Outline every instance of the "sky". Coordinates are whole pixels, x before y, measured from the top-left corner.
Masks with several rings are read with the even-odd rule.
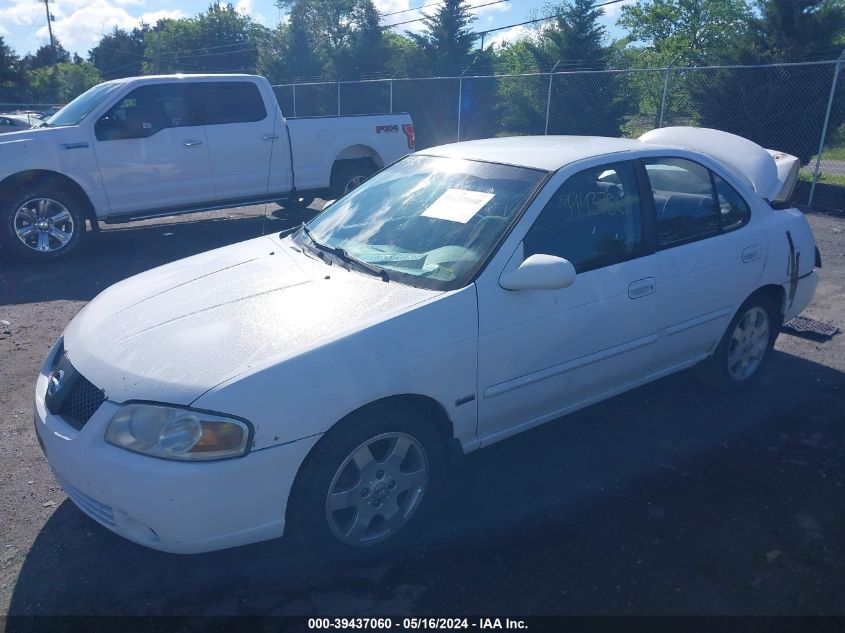
[[[89,50],[94,47],[102,35],[116,27],[130,29],[142,22],[153,25],[159,18],[176,18],[193,16],[207,8],[211,0],[50,0],[50,10],[54,17],[53,32],[65,48],[86,58]],[[0,0],[0,34],[19,55],[33,52],[49,41],[45,6],[43,0]],[[548,0],[507,0],[472,10],[477,19],[472,26],[477,31],[514,24],[538,15]],[[436,6],[415,10],[425,4],[430,5],[437,0],[373,0],[382,13],[404,12],[384,17],[384,25],[415,19],[435,10]],[[233,0],[236,8],[268,27],[274,27],[283,16],[272,0]],[[513,27],[487,36],[485,46],[517,39],[526,32],[527,27]],[[621,5],[635,0],[624,0],[622,4],[608,5],[603,22],[612,38],[621,36],[619,29],[614,26]],[[423,26],[421,21],[397,27],[397,32],[420,30]],[[470,6],[488,4],[493,0],[470,0]]]

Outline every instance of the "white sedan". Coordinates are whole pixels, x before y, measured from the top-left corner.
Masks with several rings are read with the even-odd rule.
[[[722,389],[743,387],[759,377],[783,321],[795,317],[813,299],[819,263],[813,235],[802,213],[785,205],[797,174],[795,159],[713,129],[665,128],[635,140],[588,137],[520,137],[475,141],[432,148],[400,160],[333,204],[294,233],[266,236],[184,259],[125,280],[104,291],[74,318],[43,364],[35,391],[36,431],[59,483],[81,510],[109,529],[144,546],[191,554],[292,534],[311,550],[332,557],[365,557],[407,539],[416,517],[436,500],[452,456],[472,451],[695,364],[705,381]]]

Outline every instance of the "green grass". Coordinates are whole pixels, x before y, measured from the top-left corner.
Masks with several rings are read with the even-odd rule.
[[[845,175],[832,174],[828,173],[820,172],[818,182],[821,183],[845,186]],[[812,172],[801,172],[799,175],[799,179],[803,181],[812,182]]]
[[[826,148],[822,154],[822,160],[834,160],[845,161],[845,145],[839,145]],[[810,160],[809,164],[813,165],[816,159],[816,154]]]

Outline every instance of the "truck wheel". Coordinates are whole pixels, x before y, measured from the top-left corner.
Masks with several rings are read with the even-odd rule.
[[[10,200],[2,216],[2,230],[5,241],[11,251],[20,256],[36,261],[42,261],[65,256],[77,246],[85,229],[85,218],[80,211],[81,203],[76,197],[65,191],[44,186],[36,186],[21,193]]]
[[[446,478],[447,459],[443,440],[433,423],[420,412],[408,406],[390,404],[373,410],[353,414],[328,431],[313,448],[297,475],[288,504],[287,520],[291,535],[316,557],[337,560],[362,561],[374,558],[412,538],[420,515],[431,509]]]
[[[331,186],[332,195],[335,199],[347,194],[357,187],[370,177],[373,171],[368,165],[360,163],[351,163],[338,169],[333,176]]]

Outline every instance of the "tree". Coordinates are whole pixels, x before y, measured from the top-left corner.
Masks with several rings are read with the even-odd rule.
[[[100,82],[101,78],[95,66],[89,62],[82,61],[81,63],[62,62],[49,67],[36,68],[27,72],[27,78],[32,97],[36,101],[43,103],[67,103],[86,90]]]
[[[14,102],[22,100],[24,78],[21,67],[21,61],[15,53],[5,42],[2,36],[0,36],[0,100],[8,102]]]
[[[553,76],[549,98],[548,77],[541,82],[526,80],[516,90],[507,85],[510,94],[499,96],[514,103],[505,106],[507,128],[544,133],[547,99],[549,106],[549,133],[562,134],[592,134],[617,136],[629,106],[625,94],[624,77],[614,74],[577,73]],[[593,0],[573,0],[560,5],[546,6],[546,15],[558,16],[541,31],[536,41],[529,38],[522,45],[532,56],[536,66],[550,71],[559,61],[561,70],[593,69],[606,67],[612,51],[606,44],[606,31],[599,21],[603,14],[602,8],[595,8]]]
[[[193,18],[160,20],[154,33],[148,32],[144,38],[144,71],[149,72],[255,72],[260,48],[268,39],[269,33],[266,28],[254,22],[250,17],[239,12],[230,4],[213,3],[207,10]]]
[[[540,43],[530,47],[536,59],[541,66],[552,66],[559,61],[564,62],[564,68],[571,69],[580,67],[589,68],[603,67],[608,62],[609,50],[604,44],[606,32],[599,20],[603,15],[603,9],[594,7],[594,0],[574,0],[573,2],[547,8],[547,13],[558,15],[551,25],[541,31]]]
[[[89,51],[88,58],[97,68],[105,80],[139,75],[143,74],[143,66],[145,46],[145,36],[150,32],[150,28],[143,24],[129,31],[115,27],[112,32],[103,36],[97,46]]]
[[[418,45],[423,56],[427,62],[429,72],[439,76],[455,76],[464,71],[474,60],[472,49],[478,36],[469,28],[475,17],[471,15],[468,0],[444,0],[433,15],[424,19],[425,29],[422,34],[408,33],[409,37]]]
[[[55,45],[53,46],[46,44],[37,49],[36,54],[30,54],[25,56],[23,62],[24,66],[27,70],[31,70],[48,67],[60,63],[70,62],[71,58],[70,54],[61,44],[58,40],[55,40]]]
[[[832,66],[770,66],[750,69],[722,69],[691,83],[691,92],[700,109],[702,124],[738,134],[765,146],[788,152],[806,161],[817,151],[833,73]],[[734,46],[723,54],[721,60],[752,64],[805,59],[843,47],[845,43],[845,9],[841,2],[830,0],[761,0],[758,6],[759,16],[751,20],[748,37],[734,42]],[[845,99],[837,98],[831,113],[829,129],[834,129],[845,120]]]
[[[388,52],[380,21],[381,17],[372,0],[278,0],[277,5],[289,15],[288,28],[282,27],[282,38],[287,40],[288,55],[306,56],[305,65],[311,71],[318,60],[322,71],[306,73],[292,60],[284,60],[283,64],[289,77],[306,76],[316,74],[346,79],[363,77],[387,71]],[[307,44],[307,51],[294,43]]]
[[[751,17],[751,12],[745,0],[645,0],[637,4],[624,6],[617,24],[628,30],[633,41],[644,43],[668,62],[675,56],[681,56],[690,61],[702,59],[706,55],[717,54],[745,33]]]

